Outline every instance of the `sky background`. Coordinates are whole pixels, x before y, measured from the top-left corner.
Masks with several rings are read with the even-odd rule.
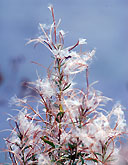
[[[53,4],[56,18],[56,20],[63,19],[60,28],[68,33],[65,39],[65,46],[69,46],[75,44],[79,38],[86,38],[88,43],[83,49],[88,50],[96,49],[96,54],[90,66],[89,73],[89,82],[91,83],[98,80],[100,82],[94,87],[104,93],[102,94],[113,99],[113,102],[108,105],[106,109],[110,110],[112,105],[118,101],[128,110],[128,0],[0,0],[0,130],[10,128],[7,121],[8,113],[13,114],[17,113],[11,109],[8,104],[9,99],[15,94],[20,97],[24,96],[27,92],[25,87],[22,86],[22,82],[27,81],[33,81],[37,79],[36,70],[45,78],[45,70],[31,63],[32,60],[40,63],[47,67],[48,67],[51,61],[51,55],[46,48],[40,45],[34,49],[32,44],[25,46],[26,42],[31,38],[40,35],[38,27],[39,23],[51,24],[51,15],[47,7],[49,4]],[[81,88],[85,87],[85,74],[80,74],[76,80]],[[2,132],[0,135],[0,148],[4,147],[3,137],[7,136],[8,132]],[[3,154],[1,154],[0,163],[4,162]]]

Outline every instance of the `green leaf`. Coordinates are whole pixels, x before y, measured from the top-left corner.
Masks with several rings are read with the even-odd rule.
[[[23,149],[25,150],[33,146],[31,145],[27,146]]]
[[[102,156],[100,153],[98,153],[94,152],[95,155]]]
[[[64,114],[64,112],[60,112],[57,114],[57,118],[59,116],[63,116]]]
[[[63,113],[62,111],[58,113],[56,119],[56,120],[59,124],[60,120],[61,119],[62,119],[64,115],[64,111]],[[60,115],[60,119],[58,118]]]
[[[56,116],[56,121],[59,123],[60,122],[58,118]]]
[[[61,67],[66,63],[64,62],[59,66]]]
[[[59,160],[60,161],[55,162],[58,164],[56,165],[64,165],[64,163],[63,162]]]
[[[75,144],[68,143],[68,146],[72,149],[76,148],[76,144],[74,143]]]
[[[77,154],[78,158],[79,156],[83,157],[84,156],[88,156],[90,154],[80,152],[78,153]]]
[[[90,160],[95,162],[98,163],[98,161],[96,159],[92,158],[89,157]]]
[[[63,90],[64,91],[70,87],[71,86],[71,82],[70,84],[66,86]]]
[[[46,137],[41,137],[42,140],[46,143],[50,145],[54,148],[55,148],[55,147],[54,143],[46,139],[44,138]]]
[[[69,143],[68,142],[68,146],[72,149],[73,149],[73,145]]]
[[[38,155],[36,154],[32,155],[29,159],[28,157],[27,161],[32,160],[37,160],[35,157]]]
[[[82,165],[84,165],[84,160],[81,156],[81,159]]]

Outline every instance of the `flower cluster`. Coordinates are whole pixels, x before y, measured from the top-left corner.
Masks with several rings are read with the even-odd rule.
[[[35,42],[35,44],[41,43],[47,47],[53,55],[54,60],[52,65],[47,70],[47,77],[44,79],[40,77],[34,82],[29,83],[33,89],[37,92],[38,96],[37,95],[32,98],[27,97],[27,98],[20,99],[15,96],[10,100],[19,107],[19,114],[15,117],[9,118],[9,120],[13,120],[15,124],[9,137],[5,139],[7,146],[7,151],[13,164],[22,164],[27,165],[31,164],[48,165],[52,164],[57,165],[65,164],[70,165],[85,164],[89,165],[96,164],[103,164],[107,165],[116,163],[118,161],[120,146],[117,144],[126,132],[126,121],[124,115],[123,107],[117,103],[109,113],[104,107],[109,100],[112,99],[103,96],[101,92],[94,89],[92,85],[89,85],[88,76],[88,67],[91,60],[95,53],[95,49],[90,52],[77,52],[73,50],[80,45],[87,44],[86,39],[80,38],[75,45],[64,48],[64,40],[65,32],[62,30],[58,30],[60,22],[56,23],[54,14],[53,7],[49,6],[52,15],[53,21],[52,25],[39,24],[43,34],[35,39],[30,40],[28,43]],[[74,76],[78,73],[84,71],[86,74],[86,90],[81,90],[73,86],[76,84],[73,81]]]

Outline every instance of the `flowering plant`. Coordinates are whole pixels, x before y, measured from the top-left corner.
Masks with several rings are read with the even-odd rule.
[[[120,104],[116,104],[112,109],[111,112],[106,111],[103,107],[110,98],[103,96],[101,92],[94,89],[92,83],[90,86],[88,79],[88,67],[91,60],[95,53],[95,49],[90,52],[76,52],[74,49],[78,46],[86,44],[86,39],[80,38],[75,45],[64,48],[64,40],[65,32],[58,29],[61,19],[56,24],[53,7],[49,6],[53,19],[53,23],[49,26],[43,24],[39,24],[43,34],[37,38],[31,40],[27,43],[35,42],[35,44],[41,43],[47,47],[52,54],[53,62],[47,70],[47,75],[45,79],[43,79],[39,76],[35,82],[30,82],[29,85],[38,94],[32,97],[30,96],[20,99],[15,96],[11,99],[10,103],[20,107],[18,108],[19,114],[15,117],[12,116],[7,120],[14,121],[15,124],[9,137],[5,139],[7,146],[7,151],[9,154],[12,164],[21,164],[28,165],[32,164],[47,165],[54,164],[61,165],[67,164],[71,165],[84,164],[106,164],[106,165],[114,163],[118,160],[118,156],[120,148],[117,142],[120,142],[120,138],[126,133],[126,121],[124,115],[123,108]],[[81,90],[75,87],[76,84],[72,80],[77,73],[85,71],[86,75],[86,90]]]

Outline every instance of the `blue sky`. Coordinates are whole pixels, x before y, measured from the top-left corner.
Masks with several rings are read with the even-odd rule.
[[[40,45],[35,50],[32,44],[25,46],[25,44],[29,38],[39,36],[38,24],[42,23],[51,24],[51,15],[47,7],[49,4],[53,4],[55,12],[56,19],[62,18],[61,28],[68,33],[65,39],[65,45],[68,46],[77,42],[79,37],[86,38],[88,43],[83,49],[88,50],[96,49],[96,54],[90,66],[89,77],[90,83],[97,80],[100,82],[94,87],[103,92],[104,95],[113,98],[114,101],[112,105],[119,100],[127,109],[128,105],[128,63],[127,65],[128,57],[128,0],[55,0],[11,0],[1,0],[0,4],[0,73],[3,78],[0,82],[0,117],[1,125],[0,130],[10,128],[6,120],[8,113],[15,114],[8,105],[8,99],[15,94],[21,97],[21,82],[24,80],[34,81],[37,77],[36,70],[43,76],[45,77],[45,71],[31,63],[31,61],[39,62],[47,67],[50,64],[51,60],[50,54],[46,48]],[[75,80],[79,83],[79,87],[83,88],[85,85],[84,81],[86,75],[82,74]],[[0,144],[3,148],[4,146],[2,139],[8,134],[6,133],[0,133]],[[108,106],[109,111],[112,108]],[[0,163],[3,161],[3,157],[2,159]]]

